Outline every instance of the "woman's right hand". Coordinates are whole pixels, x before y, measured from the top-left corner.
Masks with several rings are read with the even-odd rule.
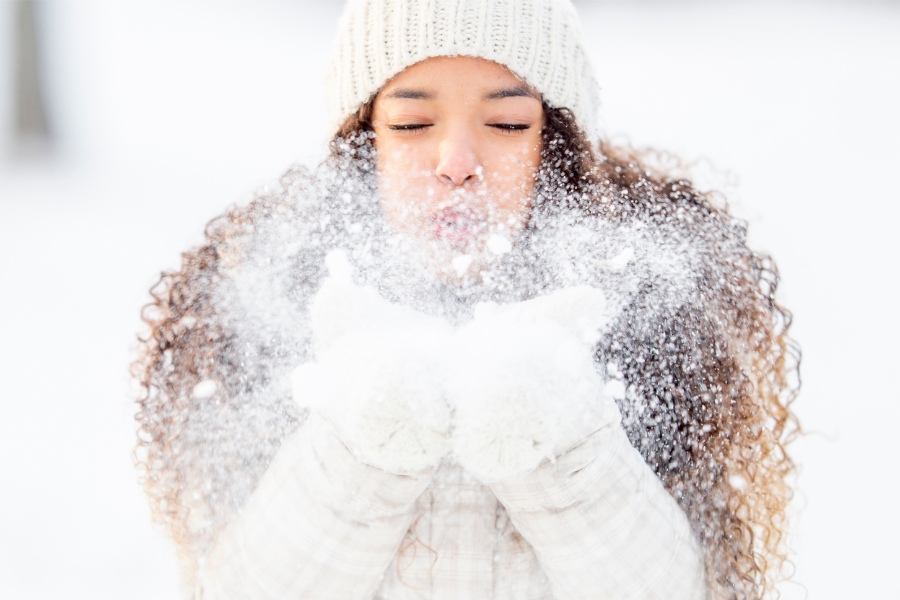
[[[449,451],[450,414],[439,385],[433,381],[436,350],[442,346],[443,324],[383,300],[374,290],[354,285],[346,258],[329,257],[330,273],[309,308],[316,360],[297,368],[292,376],[295,400],[311,411],[303,425],[286,438],[247,503],[220,536],[198,571],[198,597],[220,600],[255,599],[372,599],[416,515],[416,501],[430,484],[436,463]]]
[[[350,265],[342,254],[332,253],[327,260],[330,273],[314,299],[310,311],[316,361],[301,366],[292,373],[293,394],[298,403],[320,413],[334,425],[342,439],[360,461],[394,473],[418,473],[434,467],[450,448],[451,411],[444,396],[442,353],[451,334],[450,326],[437,319],[391,303],[380,297],[374,289],[357,286],[352,280]]]

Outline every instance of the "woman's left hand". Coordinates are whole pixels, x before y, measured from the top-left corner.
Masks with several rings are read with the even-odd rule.
[[[613,398],[623,392],[622,384],[617,380],[609,381],[599,373],[593,355],[594,346],[609,317],[605,298],[600,290],[584,286],[568,288],[529,301],[506,305],[480,304],[472,322],[457,332],[448,372],[454,374],[448,384],[448,400],[455,410],[453,452],[458,462],[487,484],[530,471],[546,460],[553,460],[600,428],[618,425],[621,418]]]

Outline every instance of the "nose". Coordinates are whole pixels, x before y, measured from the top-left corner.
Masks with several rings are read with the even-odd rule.
[[[457,187],[478,179],[481,169],[479,160],[473,144],[465,135],[457,133],[446,138],[440,142],[439,149],[438,163],[436,169],[436,175],[442,181]]]

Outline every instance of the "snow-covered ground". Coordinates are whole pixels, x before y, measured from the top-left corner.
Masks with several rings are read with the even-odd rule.
[[[174,560],[168,542],[153,528],[130,461],[134,432],[127,371],[140,327],[139,310],[160,270],[177,267],[181,250],[200,241],[204,223],[231,203],[243,201],[293,161],[315,162],[327,140],[321,78],[339,8],[339,2],[74,0],[44,4],[53,123],[61,134],[55,159],[0,160],[0,397],[4,413],[0,421],[0,598],[170,599],[176,597]],[[892,442],[897,438],[900,404],[894,381],[900,331],[894,308],[900,195],[894,181],[900,161],[900,4],[580,2],[590,45],[603,87],[602,126],[612,138],[662,148],[720,170],[719,185],[729,186],[735,211],[749,220],[754,245],[775,255],[782,273],[781,301],[795,312],[794,337],[803,345],[803,392],[794,407],[807,434],[793,448],[800,467],[792,537],[796,575],[781,591],[787,599],[895,598],[900,588],[893,571],[900,528],[894,508]],[[0,1],[0,39],[7,40],[10,2]],[[0,54],[0,82],[8,82],[8,54]]]

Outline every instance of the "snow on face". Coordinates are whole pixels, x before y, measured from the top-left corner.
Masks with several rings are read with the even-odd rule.
[[[612,305],[624,306],[651,281],[656,303],[675,306],[690,300],[696,294],[696,281],[708,261],[699,246],[677,221],[667,223],[640,218],[613,220],[569,207],[567,196],[574,193],[559,181],[552,169],[542,167],[531,195],[539,197],[540,209],[517,216],[528,221],[503,229],[503,221],[485,219],[493,225],[479,239],[480,247],[461,250],[428,237],[397,230],[385,207],[384,180],[377,171],[378,155],[370,134],[345,145],[345,152],[312,172],[297,170],[267,195],[273,207],[260,212],[250,233],[234,243],[237,258],[230,272],[234,294],[225,301],[239,313],[258,316],[245,322],[283,324],[279,331],[294,331],[302,339],[305,303],[316,290],[324,272],[323,260],[332,248],[347,249],[360,282],[372,285],[389,300],[410,304],[422,312],[464,318],[477,300],[512,301],[530,298],[564,286],[587,284],[603,289]],[[451,191],[447,196],[465,204],[485,192]],[[436,256],[447,263],[435,263]]]
[[[539,164],[542,143],[543,107],[538,95],[503,66],[475,57],[440,57],[427,60],[408,68],[388,82],[375,99],[373,113],[382,213],[393,231],[406,237],[426,255],[431,268],[447,282],[471,276],[509,249],[513,240],[521,234],[530,213],[534,178]]]

